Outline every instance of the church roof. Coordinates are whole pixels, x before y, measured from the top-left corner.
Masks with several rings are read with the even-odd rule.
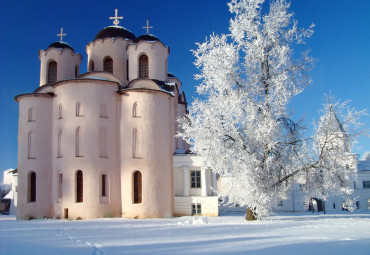
[[[51,47],[59,49],[69,48],[70,49],[74,52],[74,50],[68,43],[61,41],[57,41],[59,42],[55,42],[49,45],[47,49],[51,48]]]
[[[140,41],[160,41],[157,37],[151,34],[145,34],[143,35],[142,35],[136,38],[134,41],[136,43]]]
[[[330,108],[329,116],[328,121],[330,121],[329,126],[329,130],[332,132],[345,132],[345,131],[342,124],[339,120],[337,116],[332,108]]]
[[[136,37],[132,32],[125,28],[120,26],[108,26],[110,27],[106,27],[99,32],[96,36],[94,40],[100,39],[109,38],[121,37],[125,39],[135,40],[136,38]]]

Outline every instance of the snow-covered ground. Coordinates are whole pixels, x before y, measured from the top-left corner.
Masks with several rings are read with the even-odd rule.
[[[184,217],[165,219],[134,220],[117,218],[112,218],[78,221],[59,220],[51,219],[46,220],[16,221],[14,216],[0,216],[0,254],[8,255],[15,254],[55,254],[75,254],[171,254],[272,254],[276,255],[333,254],[337,255],[344,254],[349,255],[370,254],[370,214],[312,214],[301,214],[281,214],[273,216],[266,220],[251,222],[244,221],[242,215],[231,215],[203,218]]]

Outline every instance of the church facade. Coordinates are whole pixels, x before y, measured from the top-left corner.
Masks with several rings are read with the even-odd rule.
[[[175,136],[179,129],[176,119],[186,113],[187,104],[181,81],[176,77],[168,72],[167,61],[170,51],[160,40],[151,34],[147,34],[137,37],[127,29],[118,25],[117,12],[113,25],[102,29],[86,47],[88,72],[83,74],[79,73],[82,56],[74,51],[70,45],[62,41],[63,31],[61,31],[61,40],[52,44],[45,50],[38,51],[41,64],[39,87],[32,93],[18,95],[15,98],[19,105],[18,164],[18,189],[17,218],[24,219],[48,217],[76,219],[85,219],[101,217],[117,217],[140,218],[169,217],[179,215],[218,215],[217,181],[215,175],[207,168],[201,167],[202,162],[196,155],[188,154],[189,145]]]

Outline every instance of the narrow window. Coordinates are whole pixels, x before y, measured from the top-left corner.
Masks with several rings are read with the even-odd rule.
[[[129,61],[127,58],[126,65],[126,76],[128,82],[129,80]]]
[[[136,128],[133,130],[132,145],[132,157],[135,158],[140,158],[141,156],[141,143],[139,133],[139,132]]]
[[[76,202],[78,203],[83,202],[83,174],[81,170],[78,170],[76,174]]]
[[[134,174],[134,203],[142,203],[142,176],[140,172],[138,171],[137,170]]]
[[[201,188],[201,171],[197,170],[198,171],[190,171],[191,177],[191,188]]]
[[[35,202],[36,200],[36,174],[35,172],[31,172],[29,175],[29,190],[28,188],[29,192],[29,202]]]
[[[79,74],[79,68],[77,64],[75,67],[75,76],[76,78]]]
[[[90,60],[89,67],[89,71],[94,71],[94,61],[92,60]]]
[[[82,104],[79,102],[77,102],[76,105],[76,116],[83,116],[82,109]]]
[[[62,154],[62,132],[61,128],[58,132],[57,143],[57,157],[59,158],[63,157]]]
[[[35,141],[34,132],[30,131],[28,134],[28,159],[34,159],[35,157],[35,143],[34,145]]]
[[[80,127],[77,127],[75,134],[75,155],[76,157],[80,157],[81,156],[80,147]]]
[[[107,158],[107,152],[106,131],[107,130],[103,127],[99,129],[99,157],[103,158]]]
[[[49,63],[48,68],[48,75],[47,82],[50,83],[55,83],[57,80],[57,63],[54,61],[53,61]]]
[[[201,213],[201,204],[192,204],[192,215],[201,215],[202,211]]]
[[[60,173],[58,175],[58,198],[57,196],[58,202],[60,202],[63,196],[63,191],[62,187],[63,181],[63,175],[64,174]]]
[[[61,104],[59,104],[58,111],[58,118],[61,119],[63,118],[63,108]]]
[[[139,62],[139,78],[148,78],[149,75],[148,58],[146,55],[142,55],[141,57],[140,55]]]
[[[106,72],[113,73],[113,62],[112,58],[108,57],[106,57],[104,61],[104,71]]]
[[[100,104],[100,117],[105,118],[107,118],[107,108],[105,103],[101,103],[103,104]]]
[[[334,202],[333,205],[333,209],[336,209],[336,206]]]
[[[33,108],[31,108],[33,107],[29,108],[28,113],[28,122],[34,122],[33,115]]]
[[[101,191],[102,197],[106,197],[106,192],[107,194],[106,189],[106,176],[104,173],[102,176],[102,184],[101,182],[102,186],[101,185],[102,190]]]
[[[356,208],[356,209],[360,209],[360,202],[358,201],[355,202]]]
[[[138,105],[136,101],[133,105],[132,112],[132,117],[134,117],[134,118],[139,116],[138,111]]]

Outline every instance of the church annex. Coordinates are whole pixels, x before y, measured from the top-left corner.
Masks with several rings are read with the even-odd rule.
[[[53,43],[44,50],[39,51],[41,66],[39,87],[32,93],[18,95],[15,98],[19,105],[18,166],[18,192],[17,219],[49,217],[75,219],[85,219],[101,217],[119,217],[140,218],[169,217],[179,215],[218,215],[217,180],[208,168],[201,167],[203,161],[194,154],[184,154],[189,148],[185,142],[175,137],[179,128],[176,119],[186,113],[186,99],[179,79],[168,72],[167,61],[170,51],[159,39],[148,33],[137,37],[127,29],[120,26],[116,10],[113,25],[102,29],[86,47],[88,72],[80,75],[81,54],[75,53],[71,46],[63,41],[63,31],[59,34],[61,40]]]

